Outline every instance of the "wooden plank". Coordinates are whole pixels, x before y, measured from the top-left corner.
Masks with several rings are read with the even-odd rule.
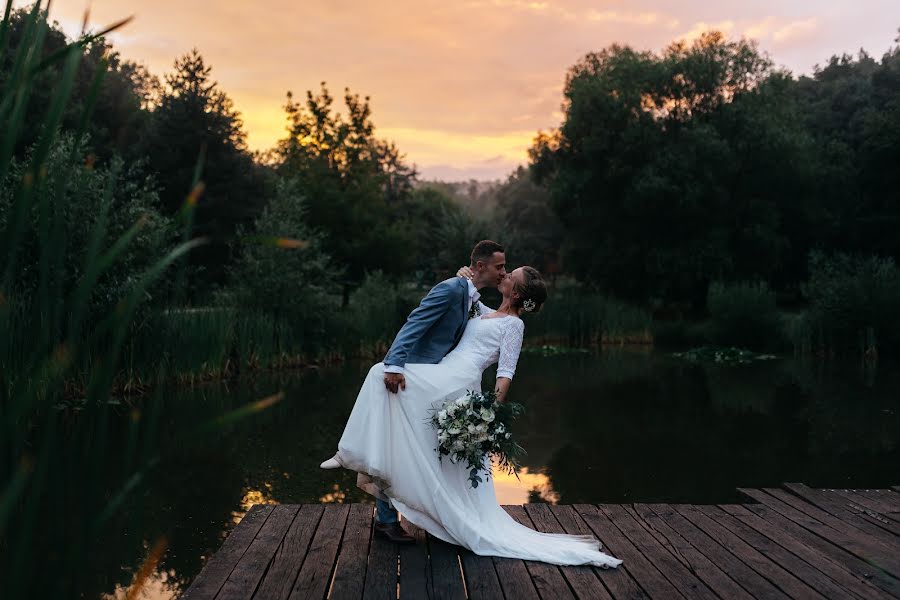
[[[363,592],[363,600],[396,600],[398,588],[399,545],[377,535],[372,536]]]
[[[888,507],[888,513],[895,516],[900,514],[900,494],[889,489],[885,490],[879,489],[870,489],[866,490],[855,490],[870,498],[876,499]]]
[[[726,512],[722,508],[714,506],[697,506],[698,510],[711,519],[727,529],[756,550],[815,590],[819,594],[827,598],[844,598],[850,596],[850,592],[835,581],[780,545],[775,541],[762,534]],[[783,533],[780,537],[788,537]]]
[[[526,560],[525,565],[534,582],[539,594],[543,598],[575,598],[565,579],[557,566],[541,562]],[[532,529],[536,528],[522,505],[512,505],[502,507],[521,525]]]
[[[472,599],[483,598],[503,598],[503,593],[499,578],[492,557],[486,556],[479,556],[468,550],[462,548],[460,555],[468,597]]]
[[[776,542],[825,574],[859,598],[877,598],[884,599],[890,597],[867,581],[868,566],[860,561],[855,565],[863,567],[861,571],[855,572],[847,563],[848,559],[857,560],[851,555],[827,542],[765,507],[760,507],[761,515],[744,506],[738,505],[721,505],[722,509],[752,528]]]
[[[358,599],[362,596],[365,583],[374,512],[374,507],[368,504],[356,503],[350,505],[350,510],[344,530],[343,540],[338,557],[329,597],[336,599],[351,598]]]
[[[428,557],[428,544],[426,532],[408,521],[403,521],[405,528],[416,538],[416,543],[399,545],[399,570],[400,600],[417,600],[428,596],[428,583],[431,579],[430,564]]]
[[[809,515],[833,529],[840,531],[846,535],[848,541],[852,543],[851,551],[860,551],[859,556],[878,565],[896,577],[900,577],[900,558],[893,544],[885,544],[880,538],[871,535],[843,519],[839,519],[830,513],[805,500],[781,490],[769,488],[764,488],[764,492],[777,498],[796,509]]]
[[[524,561],[517,559],[494,557],[493,561],[505,598],[519,600],[520,598],[535,600],[539,598],[538,592],[525,565]]]
[[[635,581],[628,571],[620,566],[616,569],[593,568],[594,573],[606,587],[614,598],[642,599],[649,598]],[[567,533],[578,535],[591,535],[596,537],[594,533],[571,506],[556,505],[550,507],[551,512],[557,519]],[[604,547],[604,552],[610,552]]]
[[[885,569],[892,562],[896,562],[896,558],[892,560],[889,555],[884,561],[883,546],[856,529],[792,495],[778,489],[768,488],[761,490],[738,488],[740,492],[762,503],[798,524],[879,568]],[[888,571],[893,575],[898,575],[893,571]]]
[[[892,545],[897,541],[895,536],[900,534],[900,528],[895,532],[890,531],[890,524],[884,518],[878,519],[874,518],[857,506],[852,508],[849,503],[837,496],[827,494],[799,483],[784,483],[784,487],[809,503],[864,532],[888,545]]]
[[[769,581],[732,554],[716,541],[677,511],[673,505],[659,504],[648,504],[647,506],[660,517],[668,525],[731,577],[753,596],[760,598],[788,598],[785,594]]]
[[[712,591],[659,543],[657,539],[648,533],[641,524],[637,521],[621,506],[609,504],[601,504],[597,506],[603,512],[649,561],[656,565],[666,578],[682,593],[689,598],[703,598],[713,600],[717,597]]]
[[[577,598],[600,599],[611,599],[612,597],[596,576],[590,566],[567,566],[559,569]],[[539,503],[525,505],[525,510],[538,531],[554,534],[566,534],[565,530],[553,514],[548,504]]]
[[[431,594],[427,597],[439,600],[448,599],[461,600],[466,598],[464,583],[458,557],[459,546],[449,544],[430,535],[428,541],[431,564],[431,579],[429,587]]]
[[[894,521],[900,524],[900,506],[894,506],[891,501],[890,497],[886,496],[884,492],[877,490],[845,489],[820,490],[825,493],[830,493],[841,496],[858,505],[878,514],[883,517]]]
[[[325,509],[325,504],[306,504],[299,507],[298,513],[291,524],[283,541],[276,551],[274,558],[257,591],[256,597],[275,600],[283,600],[288,598],[295,580],[301,568],[314,535]]]
[[[273,505],[254,505],[245,515],[241,521],[230,534],[222,546],[207,562],[183,597],[190,600],[212,599],[216,596],[239,561],[259,531],[274,509]]]
[[[634,579],[650,597],[683,597],[678,591],[662,574],[633,544],[627,537],[620,532],[604,513],[599,510],[596,506],[584,504],[577,504],[573,507],[594,533],[604,544],[614,556],[624,561],[619,569],[625,567]]]
[[[722,598],[746,600],[752,600],[753,596],[741,587],[726,573],[673,529],[645,504],[636,504],[634,509],[635,513],[648,528],[656,532],[658,539],[664,540],[664,546],[712,590]]]
[[[327,504],[312,541],[306,557],[292,588],[290,599],[295,600],[310,598],[323,598],[329,587],[336,557],[350,509],[350,505],[340,504]]]
[[[853,511],[867,515],[875,524],[880,526],[884,529],[900,536],[900,512],[895,512],[890,505],[877,497],[873,497],[859,490],[827,489],[829,490],[818,490],[823,496],[832,498],[835,503],[845,503]]]
[[[216,598],[220,600],[241,600],[252,597],[260,583],[267,568],[290,527],[299,510],[299,505],[280,505],[275,507],[234,569]]]
[[[732,533],[699,511],[697,507],[686,505],[673,506],[679,513],[713,538],[730,552],[762,576],[770,581],[791,597],[800,598],[823,598],[820,594],[793,575]]]

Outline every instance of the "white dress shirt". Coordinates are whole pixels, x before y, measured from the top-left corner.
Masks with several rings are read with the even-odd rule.
[[[466,318],[468,318],[468,313],[471,309],[474,303],[478,302],[480,298],[480,293],[474,285],[471,279],[467,279],[468,294],[467,311]],[[387,373],[397,373],[401,374],[404,372],[403,367],[396,365],[385,365],[384,371]]]

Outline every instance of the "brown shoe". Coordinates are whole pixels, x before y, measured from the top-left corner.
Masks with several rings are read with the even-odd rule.
[[[402,544],[413,544],[416,542],[415,537],[410,534],[399,522],[384,524],[376,522],[374,525],[375,534],[384,537],[390,541]]]

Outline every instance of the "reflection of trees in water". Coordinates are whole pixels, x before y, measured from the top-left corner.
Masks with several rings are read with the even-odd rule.
[[[792,360],[733,368],[695,365],[658,357],[620,354],[611,359],[606,355],[583,362],[568,360],[544,363],[544,371],[522,376],[518,383],[550,396],[558,417],[546,410],[528,427],[544,427],[556,436],[547,471],[562,503],[651,501],[720,502],[739,500],[734,487],[776,485],[785,480],[801,480],[817,485],[885,485],[898,478],[898,443],[900,436],[896,398],[887,394],[897,386],[897,370],[874,388],[865,388],[863,381],[835,368],[818,377],[797,377],[797,364]],[[526,433],[522,443],[530,450],[531,438]]]

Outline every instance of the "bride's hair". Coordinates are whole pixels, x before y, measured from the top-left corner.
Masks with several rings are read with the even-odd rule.
[[[535,313],[539,312],[547,297],[547,287],[539,271],[532,267],[523,265],[522,270],[524,274],[525,281],[521,284],[516,284],[514,289],[519,295],[519,299],[513,304],[517,308],[522,307],[525,302],[529,300],[534,303],[534,308],[528,312]]]

